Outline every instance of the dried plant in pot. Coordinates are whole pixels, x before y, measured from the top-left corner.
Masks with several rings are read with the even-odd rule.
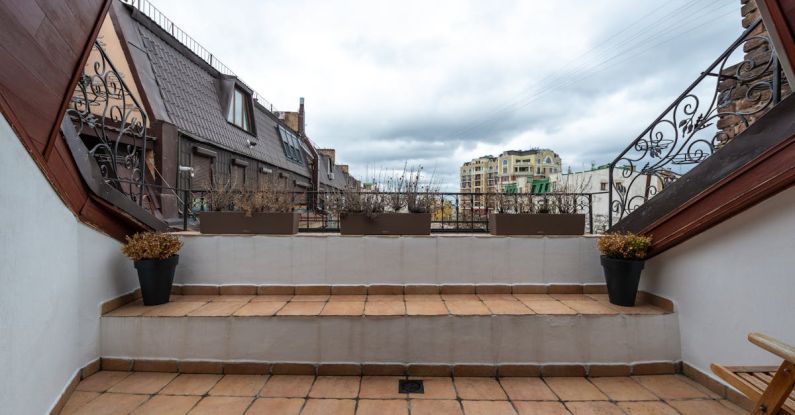
[[[212,191],[209,197],[213,205],[213,211],[199,213],[201,232],[207,234],[270,234],[289,235],[298,233],[299,213],[294,211],[293,193],[285,181],[277,177],[273,176],[260,183],[259,190],[228,191],[223,189]],[[215,201],[219,201],[224,209],[217,209]]]
[[[155,305],[167,303],[169,300],[175,272],[179,259],[177,252],[181,249],[182,243],[177,237],[171,234],[152,232],[136,233],[133,237],[127,236],[127,240],[122,249],[123,253],[134,261],[134,265],[137,271],[144,305]]]
[[[576,195],[546,194],[541,195],[527,194],[514,194],[496,193],[490,195],[494,205],[493,210],[489,215],[489,232],[493,235],[582,235],[585,230],[585,215],[576,213]],[[558,197],[567,203],[557,203]]]
[[[430,235],[432,197],[429,191],[423,192],[419,184],[419,170],[408,170],[404,167],[403,173],[397,178],[386,180],[383,186],[376,180],[367,188],[349,188],[345,190],[338,208],[340,215],[340,232],[344,235]]]
[[[602,236],[598,242],[598,248],[602,254],[601,263],[603,267],[609,298],[611,303],[622,306],[634,306],[639,284],[641,273],[644,267],[646,256],[652,241],[651,237],[627,233],[614,233]]]

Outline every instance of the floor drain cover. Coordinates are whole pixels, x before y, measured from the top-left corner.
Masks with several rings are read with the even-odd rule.
[[[399,380],[399,393],[417,393],[421,394],[424,393],[424,386],[422,380]]]

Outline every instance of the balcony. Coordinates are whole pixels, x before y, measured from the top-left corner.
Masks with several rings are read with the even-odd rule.
[[[95,36],[100,27],[89,26],[69,40],[87,38],[85,50],[41,48],[49,23],[77,18],[44,0],[0,8],[7,30],[19,45],[4,42],[9,64],[1,67],[0,172],[0,282],[0,361],[6,372],[0,383],[2,413],[94,414],[99,413],[371,414],[621,414],[741,414],[754,409],[745,389],[718,379],[709,368],[715,363],[735,368],[759,392],[782,359],[744,341],[749,332],[763,332],[795,344],[793,321],[795,207],[795,97],[788,96],[784,55],[757,53],[774,50],[760,23],[748,18],[748,30],[614,159],[604,191],[593,193],[550,193],[428,192],[432,207],[430,235],[343,236],[333,193],[316,190],[289,192],[292,209],[300,213],[300,231],[294,235],[200,234],[198,216],[213,206],[207,189],[168,185],[157,179],[157,163],[175,155],[162,153],[162,126],[152,122],[150,108],[130,95],[133,79],[143,83],[152,79],[121,74]],[[144,307],[134,265],[119,252],[125,236],[144,229],[169,230],[184,242],[169,303]],[[596,240],[607,229],[651,234],[655,241],[644,266],[635,307],[623,307],[610,303]],[[586,215],[585,225],[579,235],[490,235],[489,214],[543,212]],[[232,71],[143,0],[110,5],[145,16],[204,65],[225,75]],[[102,3],[82,2],[80,20],[64,26],[76,29],[102,20]],[[49,16],[34,39],[22,23],[42,14]],[[174,196],[178,222],[164,213],[163,194]],[[60,80],[44,62],[63,60]],[[61,112],[46,113],[50,101],[62,102]],[[12,82],[16,72],[25,72],[26,83]]]

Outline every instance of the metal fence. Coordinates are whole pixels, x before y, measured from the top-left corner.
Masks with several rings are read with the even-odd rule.
[[[778,103],[782,96],[782,74],[778,58],[766,33],[761,31],[761,19],[751,25],[635,139],[609,164],[609,227],[636,209],[692,168],[703,161]]]
[[[432,192],[416,195],[427,200],[427,213],[431,213],[431,233],[489,233],[489,213],[543,213],[553,215],[559,213],[577,213],[585,215],[585,233],[594,233],[594,212],[593,193],[545,193],[545,194]],[[408,196],[402,193],[386,192],[365,192],[355,193],[345,192],[308,191],[304,192],[289,192],[293,209],[300,214],[299,232],[340,232],[340,215],[348,197],[379,198],[378,206],[383,206],[383,212],[408,212],[407,202]],[[181,227],[185,230],[198,230],[198,213],[221,207],[213,206],[213,193],[205,190],[174,190],[180,197]]]

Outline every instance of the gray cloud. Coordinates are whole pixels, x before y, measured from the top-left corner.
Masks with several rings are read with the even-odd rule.
[[[447,181],[447,189],[456,189],[459,164],[475,156],[517,148],[550,147],[562,155],[564,163],[576,167],[608,162],[654,119],[741,32],[738,0],[675,0],[663,3],[651,0],[574,0],[566,2],[503,1],[498,3],[470,0],[419,1],[358,0],[238,1],[233,8],[210,0],[156,0],[158,7],[280,109],[295,109],[299,95],[307,98],[309,135],[322,146],[336,147],[339,161],[351,164],[352,172],[363,176],[378,169],[401,168],[405,161],[436,169],[437,179]]]

